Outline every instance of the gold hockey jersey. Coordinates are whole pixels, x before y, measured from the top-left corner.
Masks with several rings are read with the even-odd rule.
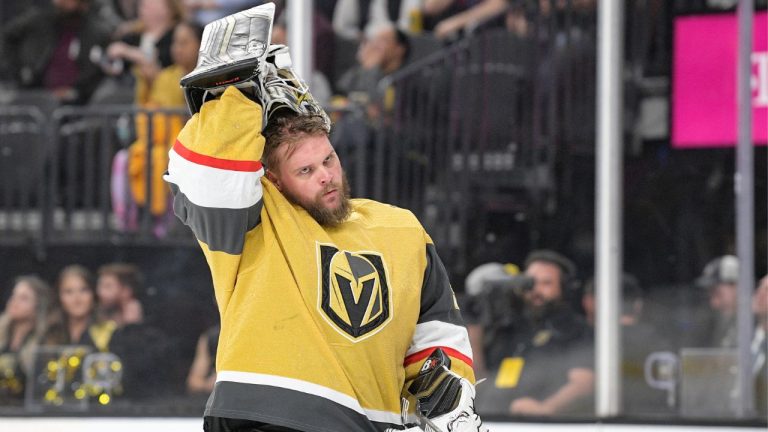
[[[423,360],[438,346],[451,356],[451,369],[474,382],[471,347],[446,272],[427,233],[410,211],[369,200],[353,199],[350,219],[334,229],[321,226],[302,208],[289,202],[265,176],[260,161],[264,144],[261,132],[261,107],[230,86],[220,99],[208,102],[187,122],[169,156],[167,179],[174,194],[174,209],[178,217],[193,230],[206,256],[211,272],[222,322],[217,355],[217,381],[204,415],[255,420],[305,431],[379,431],[394,425],[402,425],[401,394],[408,381],[416,376]]]

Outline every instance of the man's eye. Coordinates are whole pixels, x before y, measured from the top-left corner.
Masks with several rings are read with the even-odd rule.
[[[299,174],[307,174],[311,172],[311,169],[307,167],[303,168],[299,171]]]

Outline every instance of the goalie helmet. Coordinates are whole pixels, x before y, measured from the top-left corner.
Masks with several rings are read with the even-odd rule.
[[[231,84],[243,89],[248,88],[254,97],[260,98],[262,91],[260,77],[264,77],[265,60],[270,44],[275,7],[273,3],[268,3],[237,13],[212,22],[205,26],[201,42],[196,68],[180,80],[189,110],[193,114],[199,111],[203,103],[221,93]]]
[[[262,101],[265,118],[263,124],[265,125],[279,112],[286,109],[302,115],[316,115],[322,117],[326,126],[326,131],[330,133],[330,120],[327,114],[312,96],[307,85],[295,72],[292,66],[288,47],[281,45],[271,45],[266,60],[266,72],[263,83]]]

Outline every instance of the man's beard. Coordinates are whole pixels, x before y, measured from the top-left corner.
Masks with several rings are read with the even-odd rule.
[[[335,227],[341,224],[348,218],[351,211],[350,200],[350,188],[345,174],[342,174],[340,188],[338,183],[329,183],[316,195],[315,199],[308,202],[303,202],[297,197],[286,190],[282,192],[289,201],[302,207],[321,225],[327,227]],[[322,196],[333,189],[338,189],[340,202],[336,208],[330,209],[322,204]]]
[[[530,297],[525,299],[526,313],[529,318],[536,321],[542,320],[555,310],[556,310],[560,302],[555,300],[547,300],[535,293],[529,293],[529,296],[536,297],[544,303],[533,303]]]

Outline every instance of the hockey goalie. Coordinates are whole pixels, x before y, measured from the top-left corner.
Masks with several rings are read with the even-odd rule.
[[[194,232],[210,268],[222,328],[216,358],[217,380],[203,415],[205,432],[241,431],[374,432],[392,431],[471,432],[487,430],[474,410],[474,377],[468,336],[445,269],[428,234],[411,211],[364,198],[350,198],[346,175],[329,139],[331,121],[293,69],[288,47],[269,44],[275,5],[269,3],[213,22],[205,28],[197,68],[180,81],[192,116],[185,125],[170,152],[166,179],[174,196],[174,213]]]

